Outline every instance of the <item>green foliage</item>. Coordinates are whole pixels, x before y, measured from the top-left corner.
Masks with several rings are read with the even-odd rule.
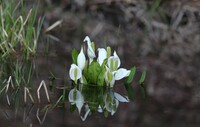
[[[136,67],[134,67],[129,70],[131,71],[129,75],[126,79],[125,85],[126,84],[131,84],[134,78],[136,71]]]
[[[146,99],[147,94],[146,96],[146,90],[144,86],[144,82],[146,77],[146,71],[145,69],[142,73],[142,74],[139,81],[140,89],[141,93],[144,99],[145,97]]]
[[[150,6],[149,12],[150,16],[153,16],[155,14],[161,3],[161,0],[155,0],[151,7]]]
[[[139,81],[139,84],[143,84],[146,77],[146,71],[143,71]]]
[[[97,61],[93,61],[88,68],[88,69],[87,73],[86,78],[89,84],[93,84],[96,85],[98,80],[99,75],[101,71],[101,68],[98,62]]]
[[[71,56],[72,54],[72,62],[75,64],[77,64],[78,51],[75,49],[73,49],[72,52]]]
[[[76,105],[74,104],[70,104],[70,112],[74,112],[76,109]]]
[[[101,71],[98,77],[97,85],[100,86],[104,86],[105,84],[104,75],[106,71],[106,69],[105,65],[107,64],[107,60],[104,60],[104,61],[101,67]]]
[[[111,49],[108,45],[107,50],[107,57],[108,59],[111,55]]]
[[[133,101],[135,98],[135,94],[134,90],[132,86],[132,84],[136,71],[136,67],[132,67],[134,68],[131,68],[131,71],[129,75],[126,79],[126,80],[125,84],[124,84],[128,94],[129,99]]]
[[[104,67],[102,67],[101,71],[98,77],[97,84],[99,86],[104,86],[105,84],[104,77],[105,71],[106,73],[106,68]]]
[[[34,9],[30,9],[27,15],[25,12],[27,12],[26,11],[23,4],[23,0],[20,1],[17,7],[15,7],[16,1],[4,1],[0,2],[2,3],[0,7],[0,28],[2,29],[0,32],[0,51],[1,57],[0,59],[6,59],[6,58],[16,54],[16,53],[20,53],[23,57],[24,59],[28,59],[33,55],[36,53],[37,47],[37,43],[40,33],[39,35],[41,28],[42,20],[38,21],[36,25],[36,17],[37,11]],[[37,28],[36,30],[35,25]],[[19,14],[16,13],[19,12]]]
[[[133,101],[135,98],[135,93],[133,87],[132,88],[131,84],[125,84],[125,88],[126,88],[128,94],[128,98]]]
[[[97,111],[97,110],[99,106],[99,105],[104,106],[104,101],[103,96],[104,98],[105,91],[104,87],[94,86],[84,86],[82,91],[83,93],[84,99],[87,100],[88,105],[89,105],[91,112],[93,112]]]
[[[13,0],[1,0],[0,3],[1,3],[0,8],[0,49],[0,79],[1,83],[0,87],[0,91],[3,91],[7,84],[2,82],[8,82],[8,78],[11,77],[12,80],[15,88],[13,88],[15,94],[17,95],[23,91],[25,87],[30,88],[33,75],[34,71],[34,66],[32,60],[36,54],[37,52],[38,39],[39,39],[43,19],[41,18],[37,19],[37,8],[34,4],[32,9],[28,10],[27,9],[25,5],[23,5],[27,2],[24,0],[17,1]],[[13,95],[10,99],[14,98],[15,100],[15,95]]]

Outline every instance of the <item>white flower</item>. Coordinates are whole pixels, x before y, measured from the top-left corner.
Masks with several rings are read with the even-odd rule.
[[[82,107],[83,107],[84,101],[83,95],[82,95],[80,91],[74,88],[75,89],[71,89],[68,96],[69,101],[72,105],[75,104],[76,104],[77,109],[78,107],[79,115]]]
[[[103,48],[98,48],[98,59],[97,60],[100,65],[101,66],[106,58],[107,58],[107,51]]]
[[[115,82],[115,80],[114,73],[116,72],[111,72],[109,68],[106,67],[106,70],[105,75],[104,75],[107,86],[113,87]]]
[[[129,102],[129,101],[128,97],[124,97],[121,95],[115,92],[111,91],[109,91],[106,95],[105,93],[104,100],[105,104],[105,108],[107,111],[111,113],[111,115],[114,115],[115,111],[116,112],[119,105],[119,102]]]
[[[114,86],[115,80],[120,80],[125,77],[126,77],[130,74],[130,70],[129,70],[122,68],[118,69],[117,71],[111,72],[108,67],[107,70],[105,73],[105,80],[107,84],[107,87],[109,84],[111,88]]]
[[[124,68],[117,69],[120,67],[121,62],[116,52],[114,50],[114,53],[112,57],[111,55],[108,59],[107,65],[108,67],[106,68],[107,70],[105,74],[105,80],[108,86],[109,83],[110,87],[113,87],[115,82],[115,80],[120,80],[125,77],[129,76],[130,72],[131,71]]]
[[[85,55],[83,51],[83,47],[82,46],[80,53],[78,54],[77,63],[78,67],[82,70],[84,69],[86,62],[86,60]]]
[[[93,48],[92,49],[92,44],[90,39],[87,35],[84,40],[84,42],[87,42],[87,47],[88,45],[87,52],[89,59],[89,63],[91,63],[96,56]]]
[[[120,80],[125,77],[129,76],[130,72],[131,71],[123,68],[118,69],[115,73],[115,77],[114,75],[115,79],[116,80]]]
[[[75,81],[76,84],[78,82],[76,81],[82,77],[82,71],[77,65],[73,64],[72,63],[70,70],[69,71],[69,75],[72,80]]]
[[[108,59],[108,63],[107,64],[108,66],[112,71],[116,71],[119,67],[121,63],[121,62],[115,50],[114,52],[114,56],[110,56]]]

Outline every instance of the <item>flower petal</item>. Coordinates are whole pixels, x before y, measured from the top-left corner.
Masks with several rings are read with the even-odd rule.
[[[129,100],[127,96],[126,98],[119,94],[115,92],[114,95],[117,100],[121,102],[129,102]]]
[[[76,104],[76,107],[78,108],[79,114],[84,103],[84,99],[80,91],[76,89],[71,89],[68,95],[68,99],[71,104]]]
[[[113,105],[112,108],[111,115],[114,115],[117,110],[119,103],[120,102],[116,99],[112,100],[114,101],[112,105]]]
[[[115,74],[115,80],[120,80],[125,77],[126,77],[130,74],[130,70],[124,69],[125,68],[121,68],[117,70]]]
[[[104,112],[103,111],[102,107],[99,105],[98,108],[97,112],[98,111],[100,113]]]
[[[91,41],[89,37],[87,35],[84,40],[84,42],[86,42],[90,44],[91,44]]]
[[[106,99],[104,99],[105,103],[105,108],[108,112],[112,112],[112,107],[111,102],[106,101]]]
[[[68,95],[68,98],[69,102],[74,104],[75,101],[73,97],[74,89],[71,89]]]
[[[104,107],[107,111],[111,113],[112,116],[116,111],[118,107],[119,103],[119,102],[114,96],[114,95],[113,91],[109,91],[109,92],[105,94],[104,99],[105,107]]]
[[[107,71],[106,70],[105,74],[104,78],[105,76],[105,80],[108,86],[109,84],[111,88],[112,87],[113,87],[115,82],[114,73],[112,72],[107,68],[106,67]]]
[[[78,68],[79,66],[81,70],[83,70],[85,66],[86,62],[86,58],[84,52],[83,51],[83,47],[82,47],[77,59]]]
[[[98,48],[98,59],[97,60],[100,65],[101,66],[104,61],[107,57],[107,51],[103,48]]]
[[[107,67],[111,69],[111,66],[113,66],[111,62],[111,60],[112,62],[114,57],[112,56],[111,55],[108,59],[107,65],[109,66]]]
[[[74,88],[75,89],[71,89],[68,95],[69,102],[75,102],[76,104],[76,102],[81,100],[82,101],[83,101],[83,97],[80,91]],[[76,96],[73,95],[76,94]]]
[[[114,56],[110,56],[108,59],[107,66],[108,64],[108,66],[112,71],[116,71],[119,67],[121,63],[121,62],[115,50],[114,52]]]
[[[85,113],[84,117],[81,116],[82,121],[85,121],[87,117],[90,112],[89,106],[87,105],[85,105]]]
[[[87,51],[88,57],[92,59],[96,57],[96,56],[91,46],[92,45],[89,45]]]
[[[69,73],[69,75],[72,80],[76,80],[80,79],[82,75],[82,71],[77,65],[73,64],[72,63]]]
[[[117,65],[116,65],[118,69],[120,67],[121,63],[120,59],[115,50],[113,54],[114,55],[114,59],[115,57],[117,61]]]
[[[115,81],[114,74],[112,72],[113,77],[110,83],[110,88],[113,88],[115,83]]]
[[[87,53],[89,58],[92,59],[96,57],[96,56],[93,49],[92,48],[92,44],[90,39],[87,35],[84,40],[84,42],[87,42],[88,50],[87,48]],[[91,59],[90,61],[91,64]]]
[[[77,100],[76,102],[76,106],[78,109],[80,115],[81,109],[83,107],[84,101],[82,100]]]

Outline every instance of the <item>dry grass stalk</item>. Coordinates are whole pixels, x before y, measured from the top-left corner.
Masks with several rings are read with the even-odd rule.
[[[40,90],[43,85],[45,91],[48,102],[50,102],[50,98],[48,92],[47,87],[44,81],[45,80],[42,80],[37,90],[37,95],[39,104],[41,102],[40,97]]]

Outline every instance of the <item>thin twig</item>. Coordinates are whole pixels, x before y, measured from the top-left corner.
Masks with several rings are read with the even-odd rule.
[[[26,105],[27,97],[27,93],[28,93],[30,100],[31,98],[32,103],[34,103],[34,100],[28,88],[26,87],[24,87],[24,101]]]
[[[45,32],[51,31],[53,29],[59,25],[62,24],[63,20],[59,20],[57,21],[46,29]]]
[[[40,124],[43,124],[45,119],[46,119],[46,118],[49,108],[47,108],[43,117],[42,120],[41,120],[39,116],[40,111],[40,107],[39,109],[38,107],[36,116]]]
[[[26,107],[24,108],[23,121],[24,123],[26,121],[34,106],[33,104],[30,109],[29,108],[27,114],[26,111],[27,108]]]
[[[38,102],[40,103],[41,102],[40,99],[40,90],[43,85],[45,91],[48,102],[50,102],[50,100],[47,88],[45,83],[44,80],[42,80],[37,90]]]
[[[7,82],[6,88],[5,92],[7,93],[10,85],[10,83],[13,89],[14,87],[12,80],[12,77],[10,76]]]
[[[10,101],[8,96],[7,93],[9,89],[10,83],[13,89],[14,87],[12,80],[12,77],[10,76],[7,82],[7,84],[5,88],[6,97],[8,105],[10,105]]]
[[[56,107],[63,97],[63,95],[61,95],[53,107],[54,109]]]
[[[10,105],[10,101],[8,95],[6,95],[6,97],[8,105]]]
[[[32,12],[32,9],[30,9],[28,14],[23,24],[25,26]]]

